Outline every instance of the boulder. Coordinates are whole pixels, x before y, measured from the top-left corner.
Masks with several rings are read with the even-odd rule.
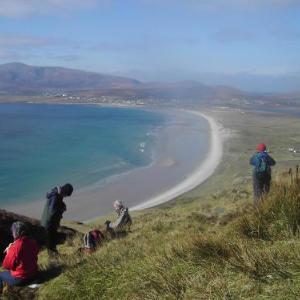
[[[4,210],[0,210],[0,260],[2,260],[4,256],[3,250],[13,241],[11,231],[11,227],[13,222],[19,221],[23,222],[27,224],[29,229],[30,237],[36,240],[41,247],[45,245],[46,237],[44,228],[40,225],[40,221],[36,219],[17,214]],[[64,243],[65,240],[73,237],[77,233],[74,229],[63,226],[61,226],[58,231],[58,243]]]

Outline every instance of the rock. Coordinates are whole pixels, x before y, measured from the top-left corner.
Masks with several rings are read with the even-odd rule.
[[[46,237],[44,228],[40,224],[39,220],[20,215],[10,212],[4,210],[0,210],[0,260],[2,260],[4,256],[3,252],[10,242],[14,241],[13,240],[11,232],[11,227],[13,222],[20,221],[25,223],[28,225],[30,236],[37,241],[37,243],[41,246],[45,245]],[[77,232],[76,230],[63,226],[61,226],[58,231],[58,243],[63,243],[67,239],[74,237]]]

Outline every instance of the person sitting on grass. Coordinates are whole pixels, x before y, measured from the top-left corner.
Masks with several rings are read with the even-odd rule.
[[[5,283],[9,286],[23,285],[28,283],[34,279],[37,273],[38,269],[38,264],[37,266],[39,248],[35,240],[29,238],[28,233],[27,226],[22,222],[13,222],[11,229],[14,240],[14,242],[8,245],[8,247],[4,250],[5,256],[3,262],[2,267],[7,270],[0,273],[0,293],[2,293],[3,287],[3,283]]]
[[[270,189],[271,179],[271,166],[274,166],[276,163],[274,159],[267,153],[266,149],[266,145],[262,143],[257,146],[257,152],[250,158],[250,163],[253,167],[252,177],[253,177],[254,202],[254,207],[258,207],[260,203],[259,203],[263,195],[268,193]]]
[[[116,221],[114,222],[106,221],[107,229],[109,228],[118,231],[124,231],[128,228],[129,232],[130,231],[130,227],[132,224],[132,220],[130,214],[129,216],[128,208],[123,205],[122,201],[118,200],[116,200],[115,202],[114,200],[113,206],[117,215],[118,216]]]

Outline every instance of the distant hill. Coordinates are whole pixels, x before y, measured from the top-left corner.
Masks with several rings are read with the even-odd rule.
[[[156,96],[164,98],[189,98],[194,99],[206,97],[206,98],[215,97],[219,97],[228,96],[232,97],[234,96],[243,94],[243,92],[237,89],[229,87],[221,86],[212,86],[206,85],[196,81],[179,81],[181,82],[163,83],[150,83],[142,85],[138,87],[139,91],[143,94]]]
[[[110,88],[110,89],[119,88],[130,88],[140,85],[139,81],[127,78],[96,73],[58,67],[43,67],[31,66],[20,63],[9,63],[7,64],[0,65],[0,90],[2,93],[13,94],[29,93],[31,92],[36,93],[50,91],[69,91],[84,90]]]
[[[43,67],[31,66],[20,63],[9,63],[0,65],[0,94],[15,95],[39,95],[48,92],[76,92],[82,95],[97,96],[106,96],[129,97],[178,99],[225,98],[230,98],[240,96],[244,94],[242,91],[231,87],[223,86],[209,86],[196,81],[166,82],[161,82],[143,83],[137,80],[128,78],[78,70],[59,67]]]

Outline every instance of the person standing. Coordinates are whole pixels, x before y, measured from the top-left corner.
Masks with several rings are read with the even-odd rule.
[[[41,225],[45,228],[47,236],[47,246],[49,255],[58,254],[56,247],[57,243],[57,230],[60,225],[60,222],[63,216],[63,214],[66,210],[66,205],[63,200],[66,197],[71,196],[73,191],[73,186],[68,183],[60,187],[56,187],[51,190],[46,196],[47,199],[42,216]]]
[[[7,270],[0,273],[0,294],[2,293],[4,281],[7,285],[11,286],[27,284],[28,283],[35,278],[38,270],[38,264],[37,266],[39,248],[35,240],[29,238],[28,233],[27,226],[22,222],[13,222],[11,229],[12,234],[14,239],[14,242],[8,245],[4,252],[6,254],[2,264],[3,268]]]
[[[252,177],[253,179],[254,203],[254,207],[258,207],[261,199],[263,195],[268,193],[270,189],[271,179],[271,166],[274,166],[276,163],[274,159],[266,152],[266,144],[262,143],[257,146],[257,152],[250,158],[250,163],[253,167]]]

